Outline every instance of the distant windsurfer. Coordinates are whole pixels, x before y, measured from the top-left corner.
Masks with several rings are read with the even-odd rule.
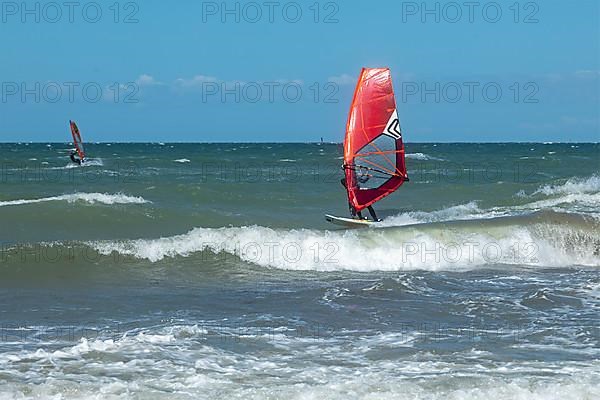
[[[357,218],[361,220],[366,219],[362,215],[361,211],[357,211],[354,206],[350,203],[349,202],[349,207],[350,213],[353,218]],[[367,208],[373,220],[373,221],[377,222],[381,221],[377,216],[374,209],[373,208],[370,204]],[[347,186],[346,179],[342,177],[341,182],[342,186],[347,190]]]
[[[83,145],[83,141],[80,134],[79,129],[74,121],[69,121],[70,125],[71,132],[73,140],[73,145],[76,147],[71,150],[70,154],[70,158],[72,162],[80,166],[84,164],[86,160],[86,157]]]
[[[84,159],[81,159],[76,157],[77,153],[75,150],[72,150],[70,153],[70,158],[73,163],[80,165],[82,165],[84,161]]]

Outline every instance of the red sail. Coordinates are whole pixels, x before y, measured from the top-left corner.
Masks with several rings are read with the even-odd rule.
[[[368,69],[363,67],[354,95],[348,120],[344,146],[344,165],[349,201],[358,212],[364,209],[394,192],[408,179],[405,162],[405,157],[400,122],[398,118],[390,70],[386,68]]]
[[[85,158],[85,154],[82,140],[81,135],[77,126],[74,121],[70,121],[70,126],[72,134],[73,139],[73,143],[76,148],[78,154],[80,159],[82,160]]]

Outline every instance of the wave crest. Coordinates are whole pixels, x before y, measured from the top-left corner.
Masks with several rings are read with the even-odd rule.
[[[330,271],[341,270],[367,271],[438,270],[466,270],[488,265],[524,265],[546,267],[560,267],[578,265],[600,267],[600,237],[596,234],[600,228],[597,222],[557,213],[551,215],[539,214],[523,217],[507,217],[485,220],[456,221],[451,223],[438,223],[354,231],[279,230],[258,226],[235,228],[196,228],[186,234],[163,238],[89,243],[100,254],[109,255],[113,252],[155,262],[174,257],[192,257],[197,253],[210,252],[216,254],[224,253],[233,255],[248,263],[277,269]]]
[[[72,203],[80,201],[90,204],[94,204],[98,203],[110,205],[117,204],[139,204],[150,203],[142,197],[129,196],[121,193],[115,194],[91,193],[75,193],[73,194],[69,194],[36,199],[24,199],[4,201],[0,201],[0,207],[7,206],[12,206],[25,205],[57,201],[65,201],[69,203]]]
[[[588,193],[596,193],[600,192],[600,176],[594,175],[588,178],[571,178],[561,185],[547,185],[540,188],[533,193],[533,195],[543,194],[547,196],[558,195],[583,194]]]
[[[438,158],[422,153],[418,152],[420,153],[409,153],[405,155],[406,158],[411,159],[423,161],[445,161],[444,159]]]

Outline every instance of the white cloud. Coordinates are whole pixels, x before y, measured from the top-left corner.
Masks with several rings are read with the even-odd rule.
[[[136,79],[135,83],[139,86],[148,86],[161,85],[162,83],[157,81],[150,75],[146,74],[142,74]]]
[[[580,71],[576,71],[575,75],[580,78],[584,78],[587,79],[592,78],[596,78],[600,77],[600,70],[578,70]]]
[[[217,78],[209,76],[201,75],[197,75],[190,79],[188,79],[180,78],[176,79],[175,83],[177,86],[184,87],[191,87],[198,86],[204,83],[211,82],[218,82]]]
[[[415,81],[417,77],[414,73],[406,72],[394,73],[392,70],[392,76],[394,79],[394,81],[398,80],[401,82],[408,82]]]
[[[342,85],[350,85],[355,83],[357,79],[353,77],[348,74],[342,74],[342,75],[330,77],[329,76],[328,81],[336,84],[341,86]]]
[[[117,88],[113,85],[105,86],[102,93],[102,100],[106,102],[110,102],[117,103],[123,98],[124,94],[130,93],[132,88],[124,84],[119,84]]]
[[[328,78],[328,81],[336,84],[340,86],[345,85],[355,85],[358,79],[358,75],[356,76],[352,76],[348,74],[344,73],[338,76],[333,76]],[[392,76],[395,82],[397,80],[403,82],[412,81],[416,78],[415,74],[411,73],[396,72],[395,74],[392,70]]]

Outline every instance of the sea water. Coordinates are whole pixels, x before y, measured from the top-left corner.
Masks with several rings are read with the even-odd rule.
[[[342,147],[338,144],[87,144],[88,162],[81,168],[69,162],[67,144],[0,144],[0,399],[42,398],[57,399],[98,398],[187,399],[600,399],[600,145],[592,144],[406,144],[409,182],[374,207],[384,222],[368,229],[341,229],[324,221],[324,213],[348,216],[347,198],[341,182]]]

